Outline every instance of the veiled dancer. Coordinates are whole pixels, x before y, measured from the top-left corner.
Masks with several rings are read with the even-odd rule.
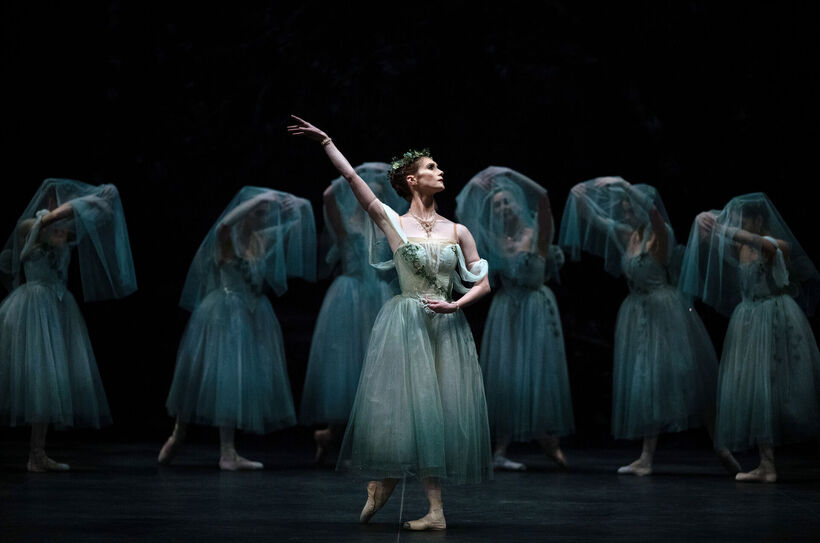
[[[73,295],[66,287],[70,259],[74,251],[79,266],[84,300],[88,302],[123,297],[137,290],[134,269],[124,214],[117,189],[111,184],[96,186],[68,179],[46,179],[18,221],[16,229],[0,254],[0,275],[11,293],[0,305],[0,420],[5,426],[31,424],[31,444],[27,469],[36,472],[69,470],[69,465],[51,460],[45,453],[45,440],[49,424],[58,427],[98,427],[111,422],[109,409],[85,323]]]
[[[737,481],[774,483],[777,478],[773,448],[781,444],[813,439],[820,435],[820,356],[812,330],[800,304],[810,313],[814,311],[820,291],[820,274],[769,199],[762,192],[735,197],[721,210],[701,213],[694,222],[685,255],[681,283],[684,292],[698,297],[724,314],[731,316],[725,339],[719,368],[717,414],[715,441],[720,446],[735,450],[758,447],[761,463],[753,471],[736,474]]]
[[[472,334],[460,308],[488,294],[487,263],[479,257],[474,240],[467,228],[437,215],[434,196],[444,189],[443,172],[427,151],[410,151],[391,163],[390,180],[397,193],[411,202],[408,214],[401,216],[378,199],[322,130],[294,116],[295,123],[287,128],[291,134],[319,141],[332,163],[348,182],[359,203],[386,238],[390,253],[385,262],[379,255],[379,234],[374,232],[370,258],[381,268],[396,267],[402,293],[386,303],[376,319],[341,450],[339,467],[377,479],[368,483],[368,497],[359,519],[365,523],[386,503],[398,480],[410,473],[422,479],[429,503],[428,515],[404,524],[406,530],[441,530],[446,528],[441,495],[441,479],[456,483],[478,482],[492,478],[490,440],[482,378]],[[452,288],[464,293],[458,300],[452,300]],[[471,289],[462,285],[462,281],[475,284]]]
[[[676,256],[679,252],[665,209],[656,190],[649,185],[633,185],[618,177],[602,177],[573,186],[563,215],[559,244],[569,249],[573,258],[579,258],[581,249],[604,258],[604,268],[613,276],[625,275],[631,292],[618,311],[614,345],[612,432],[617,439],[643,439],[642,453],[637,460],[618,469],[619,474],[650,475],[659,433],[682,431],[703,425],[713,434],[717,367],[717,356],[701,320],[675,287],[679,268]],[[734,475],[740,467],[729,451],[720,448],[718,456],[725,469]]]
[[[195,423],[218,427],[220,436],[220,470],[261,470],[262,463],[248,460],[238,455],[234,443],[235,428],[260,434],[294,425],[296,421],[288,377],[281,330],[271,305],[264,293],[266,285],[279,296],[287,290],[287,276],[315,280],[315,226],[310,202],[287,193],[260,187],[245,186],[234,197],[202,242],[189,269],[180,302],[181,306],[192,313],[179,346],[174,376],[166,405],[170,415],[176,417],[175,429],[160,451],[158,462],[168,464],[183,442],[188,424]]]
[[[327,290],[313,333],[299,416],[300,423],[308,426],[322,424],[327,427],[315,430],[316,462],[321,463],[331,444],[341,439],[355,396],[367,344],[375,319],[383,304],[398,292],[391,280],[396,275],[378,271],[369,264],[368,235],[371,220],[360,206],[344,178],[340,177],[332,182],[323,195],[325,228],[320,245],[328,248],[321,268],[326,274],[338,267],[341,271]],[[382,201],[399,212],[407,211],[407,202],[400,197],[390,185],[388,174],[390,168],[389,164],[371,162],[355,167],[356,172]]]
[[[495,438],[494,466],[498,469],[525,470],[526,465],[506,458],[506,450],[511,441],[523,442],[537,440],[548,456],[560,466],[566,467],[567,462],[559,446],[559,438],[575,431],[561,322],[555,297],[544,281],[558,278],[558,271],[563,262],[563,252],[552,243],[553,220],[547,191],[529,178],[508,168],[490,167],[476,174],[458,195],[456,215],[474,234],[479,252],[487,258],[495,293],[485,325],[480,355],[487,397],[490,426]]]

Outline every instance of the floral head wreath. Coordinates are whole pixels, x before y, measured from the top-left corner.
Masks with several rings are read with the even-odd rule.
[[[410,150],[406,152],[400,157],[394,157],[391,161],[391,172],[398,172],[412,164],[416,159],[423,157],[430,157],[430,151],[428,147],[421,150]]]

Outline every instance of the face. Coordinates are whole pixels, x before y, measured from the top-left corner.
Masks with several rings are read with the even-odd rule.
[[[55,225],[53,226],[45,227],[44,237],[39,238],[49,245],[54,247],[58,247],[65,244],[68,240],[68,231],[65,229]]]
[[[492,211],[494,216],[500,219],[505,220],[518,216],[518,205],[512,195],[507,191],[501,191],[492,196]]]
[[[428,194],[434,194],[444,189],[443,175],[444,171],[440,169],[435,161],[428,157],[422,157],[418,162],[418,169],[416,173],[407,177],[408,186],[413,190]]]
[[[635,216],[633,208],[630,201],[626,199],[621,201],[621,206],[623,214],[624,220],[629,224],[633,225],[637,223],[637,217]]]
[[[265,223],[266,218],[270,211],[270,204],[263,201],[254,207],[254,208],[247,216],[244,222],[244,226],[253,230],[261,228]]]
[[[754,233],[760,233],[762,229],[763,222],[763,218],[759,215],[752,215],[744,214],[741,220],[741,229]]]

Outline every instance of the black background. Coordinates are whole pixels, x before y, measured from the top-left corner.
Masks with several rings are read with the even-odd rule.
[[[410,147],[429,146],[446,173],[447,190],[438,200],[443,215],[452,217],[455,196],[472,175],[491,164],[519,170],[548,188],[558,223],[570,186],[592,177],[612,174],[659,188],[679,240],[685,242],[695,213],[724,205],[733,195],[765,190],[810,255],[817,257],[816,206],[807,203],[815,184],[818,128],[818,5],[813,1],[763,4],[665,1],[592,3],[568,1],[408,4],[375,10],[314,1],[249,6],[190,4],[171,6],[118,1],[62,4],[4,3],[2,7],[2,189],[0,193],[0,236],[6,237],[41,181],[48,176],[118,185],[126,212],[140,289],[125,300],[82,305],[116,424],[95,437],[123,439],[162,438],[172,426],[163,406],[173,371],[176,347],[189,314],[175,306],[193,253],[214,220],[241,185],[264,185],[311,199],[321,231],[321,192],[336,175],[317,144],[287,136],[288,113],[297,113],[326,130],[352,163],[386,160]],[[555,290],[563,313],[579,443],[609,443],[611,344],[616,311],[627,290],[623,281],[606,276],[599,261],[591,257],[567,265]],[[294,395],[298,405],[313,325],[328,281],[314,285],[294,280],[285,296],[272,301],[284,333]],[[701,313],[719,349],[727,320],[702,306]],[[489,302],[485,300],[466,311],[478,342]],[[284,431],[285,438],[304,439],[303,428]],[[78,294],[76,273],[69,283]]]

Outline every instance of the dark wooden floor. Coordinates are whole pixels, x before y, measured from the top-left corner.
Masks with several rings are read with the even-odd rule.
[[[154,462],[160,443],[86,443],[72,440],[69,432],[63,441],[53,440],[50,452],[54,458],[73,464],[70,474],[31,474],[24,471],[26,444],[22,439],[4,443],[0,452],[0,541],[244,541],[383,542],[396,541],[402,487],[366,527],[356,523],[365,495],[363,482],[350,476],[311,467],[309,446],[272,447],[261,441],[247,443],[241,453],[266,463],[265,471],[254,473],[225,473],[216,469],[217,446],[201,443],[188,444],[172,467],[158,467]],[[814,447],[789,448],[777,454],[781,481],[773,485],[738,484],[726,476],[708,450],[658,450],[655,475],[643,478],[615,475],[615,468],[633,459],[633,449],[565,449],[573,468],[566,472],[556,471],[534,448],[520,447],[511,455],[531,465],[527,473],[497,473],[493,483],[445,488],[447,533],[400,533],[400,541],[632,541],[707,540],[728,542],[820,540],[820,459]],[[404,519],[420,517],[425,511],[425,498],[417,481],[407,481],[404,508]],[[752,454],[739,457],[747,469],[755,464]]]

